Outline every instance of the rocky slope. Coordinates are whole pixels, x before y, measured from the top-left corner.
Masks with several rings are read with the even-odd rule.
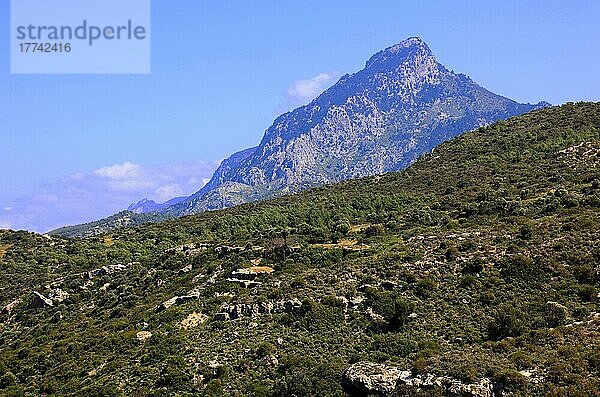
[[[266,132],[259,146],[235,154],[223,162],[208,184],[186,200],[172,206],[155,211],[158,216],[177,217],[227,207],[302,190],[347,179],[401,170],[407,167],[423,154],[431,151],[435,146],[464,132],[549,105],[543,101],[537,105],[521,104],[491,92],[478,85],[465,75],[452,72],[439,63],[423,40],[413,37],[377,53],[367,61],[364,69],[354,74],[344,76],[334,85],[310,103],[280,116]],[[84,227],[61,229],[55,234],[76,235],[78,231],[90,232]]]
[[[350,180],[284,197],[113,232],[84,239],[66,239],[20,232],[0,231],[0,395],[5,396],[336,396],[597,396],[600,389],[600,236],[600,103],[579,103],[535,111],[470,132],[443,144],[402,172]]]

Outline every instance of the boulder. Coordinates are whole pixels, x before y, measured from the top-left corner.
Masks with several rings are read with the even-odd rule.
[[[136,336],[137,340],[141,341],[145,341],[151,338],[152,337],[152,333],[148,331],[141,331],[136,334]]]
[[[396,367],[387,365],[368,362],[359,362],[352,365],[344,372],[342,380],[344,389],[351,396],[366,396],[370,395],[385,396],[389,396],[393,393],[400,378],[410,376],[410,371],[403,371]]]

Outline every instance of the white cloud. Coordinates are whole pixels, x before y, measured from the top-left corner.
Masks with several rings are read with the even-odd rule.
[[[11,201],[0,207],[5,209],[0,226],[7,228],[24,229],[39,232],[45,232],[62,226],[83,223],[109,216],[124,209],[143,198],[163,202],[177,196],[191,195],[200,189],[218,166],[218,162],[197,162],[175,163],[152,166],[145,166],[129,162],[103,167],[90,172],[78,172],[53,182],[38,186],[32,194]]]
[[[94,171],[94,174],[104,178],[115,179],[121,179],[133,177],[138,176],[140,169],[140,165],[129,162],[126,162],[122,164],[118,164],[106,167],[101,168]]]
[[[173,198],[183,196],[184,194],[183,190],[179,184],[171,184],[162,186],[155,190],[156,197],[159,202],[163,202]]]
[[[11,211],[13,208],[9,206],[3,208],[5,209],[3,210],[7,211]]]
[[[341,75],[337,72],[324,72],[308,79],[296,81],[289,86],[286,97],[288,103],[294,105],[306,104],[315,98],[337,78]]]
[[[11,229],[11,223],[6,221],[1,221],[0,219],[0,229]]]

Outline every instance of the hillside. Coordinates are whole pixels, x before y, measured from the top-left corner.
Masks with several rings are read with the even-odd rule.
[[[136,225],[150,220],[159,221],[167,217],[173,218],[270,198],[348,179],[402,170],[441,143],[462,133],[507,118],[548,106],[545,101],[535,105],[519,103],[486,90],[465,75],[453,72],[437,61],[432,51],[421,38],[412,37],[372,55],[362,70],[342,77],[339,81],[308,104],[279,116],[266,131],[260,145],[234,154],[224,161],[204,187],[185,200],[156,210],[153,216],[140,217],[134,214],[123,214],[121,225]],[[57,230],[52,234],[70,237],[90,235],[112,229],[113,222],[109,220]]]
[[[130,228],[84,239],[68,239],[0,230],[0,395],[95,396],[341,396],[348,395],[595,396],[600,388],[600,311],[598,300],[600,277],[600,103],[577,103],[539,110],[466,133],[441,145],[404,171],[347,181],[267,201]]]

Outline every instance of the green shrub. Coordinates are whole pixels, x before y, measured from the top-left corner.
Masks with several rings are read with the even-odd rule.
[[[508,305],[509,306],[504,306],[497,310],[492,321],[489,322],[488,327],[488,337],[492,340],[499,340],[508,337],[513,337],[521,335],[525,328],[524,320],[525,314],[520,310],[515,307]]]

